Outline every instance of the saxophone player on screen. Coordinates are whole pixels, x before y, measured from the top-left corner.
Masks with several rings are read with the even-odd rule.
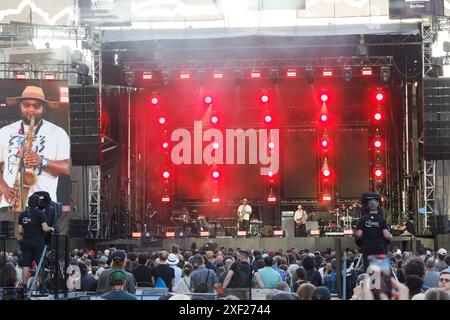
[[[58,102],[46,100],[42,87],[26,86],[21,96],[6,99],[6,105],[11,106],[19,106],[22,119],[0,129],[0,212],[6,212],[9,208],[15,212],[24,210],[21,205],[27,203],[28,196],[38,191],[47,191],[51,198],[57,200],[56,194],[59,175],[70,175],[70,140],[64,129],[44,119],[46,108],[56,109],[60,106]]]
[[[245,198],[240,202],[242,203],[239,207],[237,211],[238,217],[238,229],[241,230],[249,231],[250,220],[250,216],[252,212],[252,210],[251,206],[247,204],[248,202],[246,198]]]

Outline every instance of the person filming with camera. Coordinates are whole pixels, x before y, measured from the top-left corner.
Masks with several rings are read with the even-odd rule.
[[[48,219],[44,212],[38,209],[39,200],[39,196],[33,195],[28,198],[28,210],[23,211],[20,215],[18,221],[18,228],[17,230],[18,234],[22,236],[21,249],[23,257],[23,284],[26,285],[30,275],[29,271],[33,261],[38,262],[44,249],[45,241],[45,236],[43,232],[47,233],[56,231],[53,227],[48,227]]]
[[[376,200],[370,200],[368,203],[368,208],[369,212],[361,217],[361,218],[358,222],[356,229],[356,242],[362,249],[364,268],[365,271],[368,266],[368,256],[372,255],[385,254],[387,253],[387,244],[392,240],[392,236],[389,230],[387,222],[381,214],[379,214],[380,208],[380,203]]]

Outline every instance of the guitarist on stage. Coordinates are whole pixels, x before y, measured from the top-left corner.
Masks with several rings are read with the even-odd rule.
[[[307,235],[306,226],[307,216],[306,211],[302,209],[302,205],[297,205],[297,210],[294,215],[295,227],[295,236],[298,237],[306,237]]]
[[[248,200],[244,198],[241,202],[242,203],[239,207],[237,211],[238,217],[238,224],[239,230],[244,230],[248,232],[249,232],[250,218],[251,212],[252,214],[252,209],[250,205],[247,204]]]

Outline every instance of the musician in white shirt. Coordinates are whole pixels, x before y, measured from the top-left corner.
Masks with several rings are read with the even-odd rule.
[[[249,231],[250,220],[250,216],[252,212],[252,210],[251,206],[247,204],[248,200],[244,198],[241,202],[242,202],[237,211],[238,216],[239,228],[240,230],[244,230]]]
[[[297,210],[294,215],[295,227],[295,236],[298,237],[306,237],[307,235],[306,226],[307,216],[306,211],[302,209],[302,205],[298,205]]]

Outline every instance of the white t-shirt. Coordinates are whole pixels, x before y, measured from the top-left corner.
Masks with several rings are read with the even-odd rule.
[[[65,130],[43,119],[42,126],[35,126],[35,134],[33,138],[33,151],[50,160],[61,160],[70,159],[70,140]],[[3,178],[10,187],[13,187],[16,178],[18,167],[18,150],[23,140],[24,136],[21,132],[22,122],[21,120],[0,129],[0,162],[4,163],[3,174]],[[38,176],[37,184],[30,188],[29,195],[31,195],[35,192],[40,191],[47,191],[53,201],[57,201],[56,192],[57,191],[58,177],[36,168],[35,171]],[[0,207],[5,207],[9,205],[2,196]],[[24,129],[25,135],[28,131],[28,126],[24,124]]]
[[[239,213],[244,212],[244,215],[243,220],[248,220],[250,219],[250,215],[252,211],[252,209],[250,205],[246,204],[247,205],[240,205],[238,209],[238,214],[241,214]]]

